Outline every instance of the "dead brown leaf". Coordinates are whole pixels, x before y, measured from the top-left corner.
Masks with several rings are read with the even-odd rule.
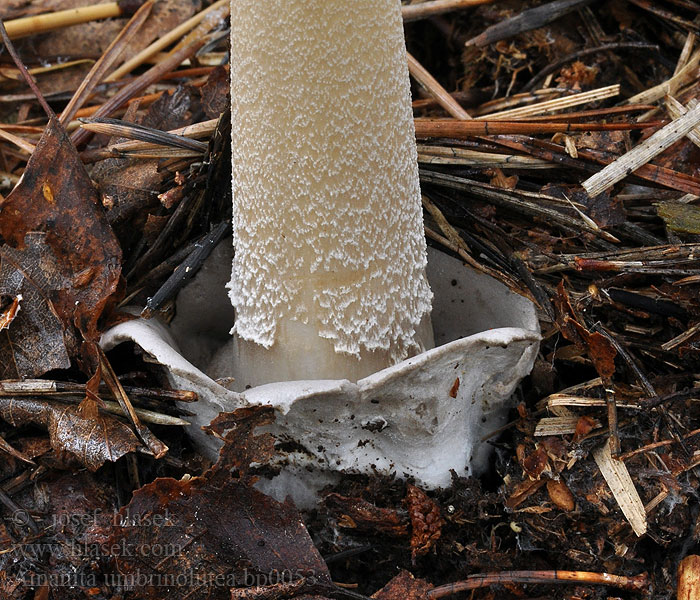
[[[517,484],[505,502],[505,506],[510,509],[514,509],[521,504],[546,484],[544,479],[539,480],[526,480]]]
[[[0,331],[0,379],[36,377],[54,369],[64,369],[70,366],[69,354],[64,337],[64,327],[56,312],[52,298],[69,283],[59,270],[56,259],[46,242],[44,233],[31,233],[26,236],[24,249],[16,249],[6,245],[0,248],[0,295],[11,299],[15,309],[13,318]]]
[[[557,324],[564,338],[575,344],[580,349],[585,349],[588,356],[591,360],[598,373],[604,380],[609,381],[615,372],[615,359],[617,351],[610,341],[604,336],[596,331],[592,333],[580,323],[570,303],[568,295],[561,280],[554,303],[557,311]]]
[[[551,471],[551,469],[547,452],[543,446],[539,445],[533,452],[523,458],[521,462],[524,471],[533,479],[539,479],[544,471]]]
[[[393,578],[380,590],[371,596],[377,600],[428,600],[428,591],[434,587],[422,579],[415,579],[413,575],[407,571],[403,570]]]
[[[218,118],[229,106],[230,99],[229,96],[229,71],[227,66],[217,66],[209,75],[205,84],[200,90],[202,102],[202,107],[207,117],[211,119]]]
[[[275,586],[291,584],[302,579],[315,585],[330,585],[330,577],[324,562],[313,545],[296,508],[290,503],[281,503],[249,486],[255,479],[247,474],[251,462],[263,463],[271,450],[268,435],[254,436],[254,428],[272,419],[271,410],[255,408],[223,413],[209,429],[227,440],[217,464],[201,477],[178,480],[166,478],[158,479],[137,491],[129,505],[122,509],[117,524],[110,533],[108,546],[131,549],[112,556],[112,565],[121,576],[120,581],[128,581],[128,575],[146,574],[138,586],[120,585],[115,590],[141,600],[162,599],[162,582],[186,574],[179,584],[170,587],[169,599],[200,597],[223,600],[231,598],[230,589],[260,587],[266,593],[275,591]]]
[[[408,519],[397,510],[386,508],[381,508],[360,498],[354,498],[346,497],[336,493],[330,493],[324,499],[324,504],[337,519],[340,527],[351,528],[363,533],[376,533],[399,537],[408,536]]]
[[[52,447],[57,451],[70,453],[91,470],[96,470],[107,461],[115,461],[124,455],[141,447],[141,444],[128,426],[114,417],[101,414],[93,415],[88,405],[93,403],[89,400],[78,406],[25,397],[18,398],[0,397],[0,417],[14,426],[32,424],[44,427],[48,430]]]
[[[58,292],[53,302],[57,314],[66,326],[74,326],[88,341],[96,342],[99,337],[99,319],[114,301],[119,289],[121,269],[121,249],[104,215],[95,189],[76,152],[59,123],[52,118],[28,163],[21,182],[0,205],[0,234],[7,243],[19,251],[25,247],[25,236],[30,232],[42,232],[62,274],[69,284]]]

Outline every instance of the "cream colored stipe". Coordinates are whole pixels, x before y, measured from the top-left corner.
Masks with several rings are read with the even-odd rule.
[[[393,364],[431,344],[416,332],[429,313],[432,296],[425,275],[426,259],[413,120],[399,0],[238,0],[233,4],[231,72],[234,227],[235,254],[230,295],[237,313],[235,332],[238,338],[240,368],[247,373],[266,362],[287,361],[297,339],[305,339],[303,372],[285,374],[283,378],[358,377]],[[332,361],[350,364],[347,376],[342,364],[328,373],[323,364],[330,348],[346,356]],[[372,365],[356,370],[359,356],[370,356]],[[247,342],[272,350],[266,354]]]

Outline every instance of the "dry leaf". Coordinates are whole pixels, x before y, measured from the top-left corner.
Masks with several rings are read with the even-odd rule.
[[[428,593],[433,586],[422,579],[415,579],[412,574],[407,571],[403,570],[392,579],[380,590],[371,596],[377,600],[426,600],[429,598]]]
[[[24,249],[18,250],[6,245],[0,248],[0,296],[10,297],[16,305],[14,316],[0,331],[0,379],[9,379],[35,377],[54,369],[65,369],[71,365],[64,337],[64,327],[56,312],[52,299],[57,293],[68,285],[67,279],[60,273],[56,260],[47,244],[43,233],[31,233],[26,236]]]
[[[48,430],[52,446],[56,450],[70,453],[91,470],[95,470],[108,461],[114,462],[126,454],[134,451],[142,446],[131,430],[126,424],[111,416],[100,414],[95,415],[87,408],[89,400],[78,406],[24,397],[20,398],[0,397],[0,417],[15,427],[30,424],[40,425]]]
[[[21,181],[0,206],[0,234],[9,245],[21,251],[25,246],[25,236],[30,232],[43,232],[61,273],[68,279],[68,284],[56,294],[53,304],[58,315],[66,326],[75,326],[90,342],[99,339],[99,319],[115,299],[119,286],[121,270],[121,249],[102,211],[96,191],[75,150],[58,121],[51,119],[28,164]]]
[[[352,528],[359,532],[383,534],[397,537],[408,536],[408,520],[405,515],[401,515],[397,510],[386,508],[380,508],[360,498],[350,498],[332,492],[324,498],[324,503],[331,513],[337,516],[340,527]]]

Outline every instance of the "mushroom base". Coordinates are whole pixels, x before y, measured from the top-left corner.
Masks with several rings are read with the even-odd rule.
[[[333,473],[375,473],[413,478],[428,489],[450,485],[452,470],[459,475],[483,473],[488,464],[489,446],[481,439],[504,424],[515,387],[531,370],[538,349],[539,327],[534,306],[493,279],[463,266],[461,262],[431,249],[428,261],[428,277],[435,296],[432,316],[436,347],[353,383],[347,379],[295,381],[265,384],[240,392],[231,391],[197,368],[208,364],[221,340],[222,322],[211,317],[215,301],[207,298],[207,311],[193,309],[187,319],[187,303],[203,292],[197,288],[216,289],[206,278],[207,268],[178,299],[179,315],[169,330],[159,322],[138,320],[120,324],[106,333],[101,342],[106,349],[126,340],[134,341],[166,367],[173,387],[197,391],[201,402],[185,407],[196,412],[189,433],[205,454],[215,459],[220,441],[204,434],[199,427],[207,424],[220,412],[252,405],[272,405],[276,411],[276,420],[269,430],[288,447],[297,449],[279,459],[284,474],[262,485],[281,498],[290,492],[297,502],[307,506],[314,496],[313,491],[328,482]],[[207,342],[201,319],[217,322],[215,341]],[[177,342],[179,336],[185,353],[179,353]]]

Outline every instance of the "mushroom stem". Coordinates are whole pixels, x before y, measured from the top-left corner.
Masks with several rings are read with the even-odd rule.
[[[359,379],[433,346],[429,314],[432,296],[425,274],[426,256],[410,90],[399,0],[237,0],[232,3],[231,99],[232,113],[234,261],[230,295],[237,314],[234,330],[234,374],[241,388],[274,381],[306,379]]]

